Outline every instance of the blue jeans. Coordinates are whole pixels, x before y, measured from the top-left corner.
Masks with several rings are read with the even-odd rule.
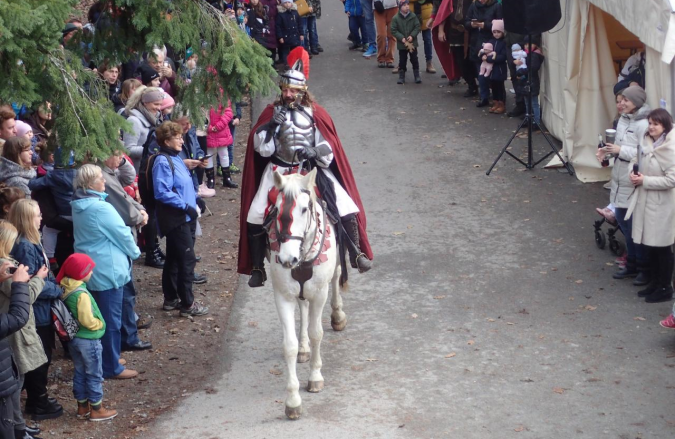
[[[109,378],[118,375],[124,371],[124,367],[119,362],[121,347],[121,326],[123,303],[123,287],[101,291],[90,291],[98,305],[102,316],[106,324],[106,329],[101,341],[103,349],[102,362],[103,374],[104,378]]]
[[[425,56],[425,61],[431,61],[433,58],[432,34],[431,29],[421,31],[423,39]]]
[[[233,141],[232,144],[228,146],[228,152],[230,166],[234,164],[233,159],[234,144],[235,140],[236,126],[231,126],[230,129]]]
[[[136,292],[132,278],[123,288],[122,320],[121,321],[121,339],[123,345],[134,345],[139,342],[138,333],[136,322],[135,304],[136,302]]]
[[[541,121],[541,113],[539,100],[538,96],[532,96],[532,109],[530,106],[529,97],[525,95],[524,100],[528,114],[531,114],[534,118],[535,122],[540,125]]]
[[[305,34],[305,41],[309,46],[310,50],[316,50],[319,46],[319,42],[317,28],[316,23],[317,25],[317,19],[315,15],[311,15],[306,17],[307,22],[307,26]]]
[[[353,43],[356,45],[360,45],[366,42],[365,28],[365,18],[362,16],[349,16],[349,26],[350,32],[354,38]]]
[[[374,46],[376,43],[376,32],[373,11],[373,0],[360,0],[363,13],[363,16],[365,21],[365,25],[363,29],[364,33],[363,37],[365,41],[370,45]]]
[[[645,267],[648,263],[648,257],[646,249],[644,245],[634,243],[632,236],[632,224],[633,216],[626,221],[625,218],[627,212],[627,208],[616,208],[615,216],[618,224],[624,236],[626,245],[627,259],[635,262],[638,267]]]
[[[490,79],[482,75],[479,75],[480,70],[480,66],[483,61],[474,62],[474,67],[476,75],[478,79],[479,87],[479,93],[481,101],[488,100],[490,96]]]
[[[102,345],[100,340],[85,339],[76,337],[69,343],[69,351],[71,355],[74,367],[73,388],[73,393],[76,400],[81,401],[87,400],[93,404],[99,403],[103,397]]]
[[[304,37],[304,39],[301,43],[302,46],[308,51],[309,51],[309,42],[307,38],[308,30],[307,16],[303,16],[305,17],[301,17],[300,25],[301,29],[300,28],[301,33]]]

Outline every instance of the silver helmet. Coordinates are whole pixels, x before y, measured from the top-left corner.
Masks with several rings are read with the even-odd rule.
[[[304,92],[307,91],[307,87],[306,78],[303,72],[303,64],[302,60],[297,60],[293,65],[290,70],[286,71],[280,75],[280,80],[279,85],[281,89],[289,88]]]

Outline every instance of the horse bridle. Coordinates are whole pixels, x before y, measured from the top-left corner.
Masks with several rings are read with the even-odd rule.
[[[311,245],[307,251],[304,250],[304,246],[307,234],[311,225],[312,220],[315,216],[314,202],[313,202],[310,196],[309,210],[310,218],[304,231],[303,236],[299,236],[290,234],[280,233],[278,224],[281,220],[282,213],[280,211],[278,220],[274,222],[275,231],[279,242],[284,243],[290,240],[296,240],[300,241],[300,257],[298,263],[291,268],[293,269],[300,265],[312,265],[319,256],[325,242],[326,234],[325,228],[326,212],[325,200],[320,200],[323,212],[322,217],[322,223],[324,228],[319,246],[316,255],[309,260],[305,260],[307,254],[311,251],[312,247]],[[310,242],[313,243],[316,239],[319,228],[318,223]],[[303,188],[300,192],[311,195],[309,190]]]

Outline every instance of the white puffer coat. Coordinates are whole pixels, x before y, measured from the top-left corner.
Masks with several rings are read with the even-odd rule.
[[[615,144],[621,146],[621,150],[619,154],[615,159],[612,171],[610,202],[617,208],[629,208],[629,203],[628,199],[633,192],[634,188],[629,177],[633,167],[630,163],[636,156],[639,143],[644,139],[648,126],[648,122],[647,117],[651,110],[646,104],[635,112],[630,114],[625,114],[620,117],[618,123]]]

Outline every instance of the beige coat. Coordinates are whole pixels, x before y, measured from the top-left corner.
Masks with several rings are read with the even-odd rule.
[[[28,321],[22,329],[9,337],[15,360],[20,373],[23,374],[34,370],[48,361],[47,360],[42,343],[37,333],[32,305],[39,295],[44,287],[44,280],[36,276],[29,281],[30,308]],[[9,308],[11,292],[11,278],[0,284],[0,312],[7,313]],[[15,260],[9,259],[13,264],[18,265]],[[0,258],[0,264],[6,260]]]
[[[663,247],[672,245],[675,241],[675,189],[675,136],[675,129],[668,134],[662,145],[654,149],[652,140],[648,135],[641,144],[638,155],[640,162],[640,171],[644,176],[643,184],[637,187],[629,199],[630,203],[626,218],[633,217],[632,230],[632,237],[635,243],[655,247]]]

